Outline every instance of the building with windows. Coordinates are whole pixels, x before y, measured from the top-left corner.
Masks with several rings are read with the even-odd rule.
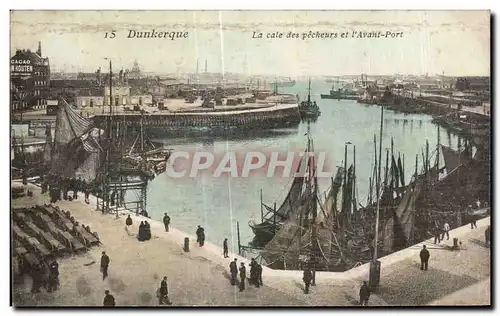
[[[78,108],[89,107],[102,107],[104,104],[104,97],[102,96],[77,96],[76,99],[76,105]]]
[[[42,53],[41,42],[39,42],[37,51],[33,52],[29,49],[18,49],[15,54],[11,57],[10,65],[11,99],[11,107],[13,111],[19,111],[29,109],[45,109],[49,98],[50,76],[50,67],[49,58],[42,57]]]
[[[126,85],[113,85],[112,88],[112,102],[114,106],[126,105],[130,103],[130,86]],[[108,107],[110,100],[110,88],[108,84],[104,89],[104,105]]]

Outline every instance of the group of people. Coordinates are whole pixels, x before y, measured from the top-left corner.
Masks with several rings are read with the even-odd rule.
[[[449,236],[450,226],[447,221],[446,223],[445,221],[443,225],[438,221],[436,221],[433,230],[434,240],[434,244],[439,244],[440,242],[444,240],[445,236],[447,237],[447,240],[449,240]]]
[[[237,264],[237,260],[236,258],[229,264],[229,268],[231,276],[231,285],[237,285],[237,281],[238,271],[240,276],[239,285],[239,289],[241,293],[244,289],[245,290],[246,270],[245,264],[242,262],[238,270]],[[258,288],[263,285],[262,278],[262,267],[253,257],[249,263],[250,271],[250,278],[248,279],[248,283],[257,287]]]
[[[32,283],[31,293],[40,293],[41,286],[44,286],[49,293],[57,290],[59,285],[59,266],[55,258],[53,258],[47,263],[49,264],[44,263],[31,267],[31,271]]]
[[[50,173],[41,179],[41,185],[42,195],[48,191],[50,196],[50,203],[55,203],[62,199],[71,201],[78,199],[78,192],[81,192],[85,194],[85,201],[88,205],[89,201],[89,196],[92,189],[92,185],[87,183],[87,182],[79,177],[78,179],[71,177],[65,177],[52,173]]]
[[[137,239],[140,241],[145,241],[150,240],[152,236],[151,233],[151,228],[150,224],[146,221],[141,221],[138,232]]]

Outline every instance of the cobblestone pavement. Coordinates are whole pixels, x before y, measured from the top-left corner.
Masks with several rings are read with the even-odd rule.
[[[467,300],[476,304],[490,305],[490,297],[481,289],[473,286],[478,283],[490,280],[490,248],[484,246],[484,229],[471,230],[466,239],[462,241],[466,249],[458,251],[451,250],[453,236],[450,236],[450,240],[437,245],[429,243],[427,247],[430,253],[429,271],[420,271],[420,260],[418,255],[401,261],[392,265],[386,270],[382,264],[380,287],[376,294],[378,296],[390,305],[409,306],[426,305],[445,297],[451,295],[455,292],[465,288],[469,288],[469,294],[474,294],[474,300]],[[481,292],[473,292],[473,288]]]
[[[135,236],[141,219],[134,217],[134,223],[129,233],[124,228],[125,215],[117,219],[112,215],[104,215],[79,201],[62,201],[57,203],[60,208],[70,211],[77,221],[90,226],[93,231],[97,231],[104,245],[93,249],[85,254],[59,259],[61,290],[55,293],[30,294],[31,278],[21,278],[14,287],[14,302],[16,306],[101,306],[106,288],[116,297],[117,305],[138,306],[157,306],[156,291],[163,276],[168,276],[170,298],[174,306],[354,306],[359,304],[358,297],[359,288],[363,280],[368,280],[367,273],[353,273],[351,277],[340,277],[344,274],[331,274],[317,279],[317,285],[311,288],[311,294],[303,294],[302,272],[264,270],[264,286],[258,289],[247,285],[246,290],[241,292],[229,283],[228,266],[231,259],[223,259],[219,249],[208,243],[201,249],[191,240],[189,253],[184,252],[181,245],[186,234],[173,229],[168,233],[163,232],[162,224],[151,220],[153,239],[146,242],[138,242]],[[430,254],[429,271],[420,271],[419,266],[418,250],[409,258],[403,253],[402,259],[386,265],[382,264],[380,291],[371,295],[370,306],[399,305],[409,306],[432,304],[451,304],[455,301],[489,305],[489,292],[476,285],[488,281],[490,274],[490,250],[482,244],[484,229],[470,231],[464,242],[467,249],[453,252],[445,247],[451,245],[450,241],[438,246],[429,245]],[[39,195],[39,189],[34,188],[34,196],[13,200],[13,208],[47,203],[48,197]],[[111,258],[108,278],[103,282],[99,269],[100,255],[104,249]],[[469,300],[460,297],[457,293],[467,293]]]

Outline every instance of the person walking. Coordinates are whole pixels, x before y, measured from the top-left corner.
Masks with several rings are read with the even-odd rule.
[[[304,293],[307,294],[309,294],[309,289],[312,279],[312,272],[310,268],[311,267],[306,267],[303,273],[303,281],[305,285]]]
[[[369,287],[367,281],[363,281],[363,285],[361,287],[359,292],[360,300],[360,305],[363,306],[368,306],[368,302],[370,297],[370,292],[371,292]]]
[[[448,241],[449,239],[449,235],[450,227],[448,223],[446,222],[445,221],[443,228],[443,234],[441,239],[444,240],[445,234],[447,238]]]
[[[436,221],[433,231],[434,235],[434,244],[439,244],[441,241],[441,234],[439,225]]]
[[[159,290],[159,305],[163,305],[166,304],[171,305],[171,303],[168,297],[168,289],[167,278],[165,275],[163,279],[161,282]]]
[[[476,219],[476,217],[472,211],[469,216],[470,216],[470,221],[471,229],[477,228]]]
[[[228,258],[229,257],[228,254],[228,240],[229,239],[225,238],[223,244],[223,252],[224,258]]]
[[[109,290],[106,290],[105,292],[105,296],[103,302],[103,306],[108,307],[115,307],[116,305],[115,299],[113,295],[110,294]]]
[[[164,213],[163,222],[165,227],[165,231],[168,232],[169,232],[170,218],[167,214],[168,213]]]
[[[430,255],[430,254],[425,245],[423,245],[423,248],[420,253],[421,264],[421,268],[419,269],[427,271],[428,269],[428,262]]]
[[[100,267],[103,275],[103,281],[108,275],[108,269],[110,261],[110,259],[108,255],[107,255],[105,251],[102,252]]]

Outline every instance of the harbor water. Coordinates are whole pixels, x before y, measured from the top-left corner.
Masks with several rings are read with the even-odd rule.
[[[213,243],[222,245],[224,238],[228,238],[230,247],[237,252],[237,236],[236,223],[239,222],[241,242],[244,246],[252,240],[253,234],[248,224],[250,220],[260,222],[261,215],[260,198],[261,189],[263,202],[270,206],[274,203],[279,207],[287,192],[292,179],[279,176],[267,178],[264,173],[251,175],[247,178],[232,178],[228,176],[214,177],[210,171],[199,173],[197,178],[186,177],[174,179],[163,173],[150,182],[147,193],[147,210],[152,219],[161,220],[165,211],[171,218],[171,225],[193,235],[198,225],[204,226],[207,240]],[[351,100],[321,100],[320,93],[328,93],[333,85],[320,81],[312,81],[312,98],[320,107],[322,114],[310,127],[315,152],[325,152],[330,170],[343,165],[345,144],[349,141],[347,162],[349,166],[353,161],[353,145],[355,145],[355,157],[357,196],[359,203],[366,205],[369,189],[369,181],[374,165],[374,135],[379,138],[381,108],[374,105],[363,105]],[[426,139],[429,143],[429,153],[434,162],[436,146],[438,139],[438,127],[431,122],[432,116],[420,114],[407,115],[384,110],[383,149],[382,162],[385,167],[385,150],[391,150],[391,136],[394,141],[394,151],[396,158],[399,151],[404,158],[405,178],[407,184],[414,172],[416,155],[418,155],[419,170],[422,166],[422,155],[425,151]],[[157,140],[176,151],[185,151],[206,150],[221,153],[228,151],[240,152],[255,151],[268,151],[293,152],[306,147],[307,124],[302,123],[298,128],[278,131],[281,133],[272,133],[244,138],[179,138]],[[298,82],[294,87],[281,88],[280,92],[298,94],[302,101],[307,95],[307,82]],[[440,133],[440,143],[456,149],[458,145],[458,138],[441,128]],[[319,179],[320,191],[326,191],[331,183],[331,178]],[[134,200],[136,192],[128,192],[127,200]]]

